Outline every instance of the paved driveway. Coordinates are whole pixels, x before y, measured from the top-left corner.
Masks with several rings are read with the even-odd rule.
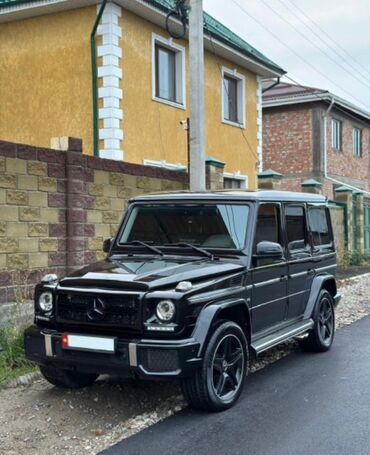
[[[234,408],[224,413],[208,414],[185,410],[116,445],[104,452],[105,455],[177,455],[184,454],[211,455],[226,454],[319,455],[370,454],[370,316],[365,318],[337,332],[332,351],[324,354],[295,353],[250,376],[240,400]]]

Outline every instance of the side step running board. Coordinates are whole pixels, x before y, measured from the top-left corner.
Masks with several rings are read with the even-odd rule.
[[[251,347],[254,352],[257,355],[287,340],[304,333],[312,328],[315,322],[311,319],[299,322],[275,333],[262,338],[251,343]]]

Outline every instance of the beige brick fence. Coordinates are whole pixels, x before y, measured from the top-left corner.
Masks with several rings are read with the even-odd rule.
[[[64,141],[54,142],[66,150],[47,149],[0,141],[0,304],[12,303],[16,298],[16,292],[20,293],[25,300],[32,298],[34,284],[39,281],[43,274],[51,272],[62,274],[69,269],[77,268],[103,258],[102,245],[103,239],[113,236],[130,197],[142,193],[185,189],[189,186],[187,173],[103,159],[82,154],[82,140],[64,137]]]

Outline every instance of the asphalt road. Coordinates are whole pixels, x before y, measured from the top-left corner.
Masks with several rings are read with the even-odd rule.
[[[177,455],[184,454],[209,455],[228,454],[319,455],[370,454],[370,316],[359,321],[337,332],[331,352],[323,354],[309,354],[297,352],[252,375],[248,379],[240,400],[234,408],[223,413],[211,414],[197,412],[186,409],[122,442],[105,451],[104,455]]]

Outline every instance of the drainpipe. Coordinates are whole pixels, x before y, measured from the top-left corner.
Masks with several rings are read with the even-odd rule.
[[[99,121],[98,114],[98,98],[97,75],[96,52],[96,47],[95,38],[96,32],[107,2],[107,0],[103,0],[98,13],[91,32],[90,37],[91,63],[92,82],[93,108],[93,148],[94,156],[98,156],[99,152],[98,148],[99,146],[99,130],[98,125]]]
[[[327,119],[329,114],[332,109],[332,108],[335,103],[335,100],[332,96],[331,101],[331,102],[328,109],[327,109],[323,115],[324,121],[324,178],[329,180],[337,184],[343,185],[353,190],[361,192],[370,195],[370,192],[367,191],[357,187],[353,186],[342,181],[336,179],[329,176],[327,170]]]
[[[270,90],[276,86],[279,85],[280,81],[280,77],[277,77],[277,80],[271,85],[267,87],[266,87],[262,90],[262,94],[269,90]]]

